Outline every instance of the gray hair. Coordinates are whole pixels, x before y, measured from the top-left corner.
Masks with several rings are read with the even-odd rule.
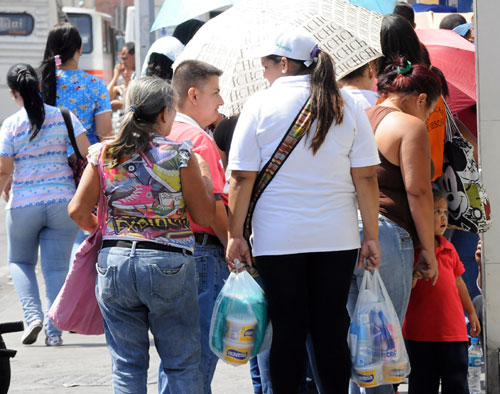
[[[170,110],[174,108],[176,99],[176,95],[171,85],[166,81],[157,77],[145,77],[132,81],[128,88],[125,103],[125,110],[126,112],[121,121],[117,135],[108,145],[107,151],[111,157],[111,168],[117,167],[123,157],[139,152],[147,152],[149,149],[149,144],[152,138],[152,133],[156,130],[151,126],[155,124],[159,114],[167,108]]]

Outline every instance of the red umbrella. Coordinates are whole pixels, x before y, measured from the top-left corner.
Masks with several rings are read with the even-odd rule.
[[[429,52],[431,64],[437,67],[443,72],[449,86],[450,95],[447,101],[453,113],[459,112],[464,109],[468,108],[476,103],[475,49],[475,46],[471,43],[452,30],[436,29],[417,29],[416,32],[421,42],[425,45]]]

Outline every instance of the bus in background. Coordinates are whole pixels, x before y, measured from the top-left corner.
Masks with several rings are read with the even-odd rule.
[[[82,53],[79,63],[79,68],[104,80],[106,84],[112,79],[115,57],[116,48],[115,43],[115,32],[112,26],[112,17],[107,14],[88,9],[67,7],[63,7],[63,12],[67,15],[69,22],[75,25],[78,29],[82,38]]]
[[[28,63],[37,68],[42,60],[48,33],[53,26],[60,21],[68,20],[77,26],[81,33],[83,45],[79,66],[80,68],[101,78],[107,83],[111,79],[115,61],[115,31],[111,26],[112,18],[108,15],[91,9],[67,7],[59,8],[56,0],[19,0],[7,2],[0,1],[0,103],[0,122],[19,109],[10,96],[6,81],[6,74],[11,65],[20,62]]]

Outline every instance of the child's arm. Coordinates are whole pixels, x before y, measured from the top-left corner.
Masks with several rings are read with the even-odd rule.
[[[461,302],[464,309],[467,313],[471,326],[470,332],[471,336],[476,337],[480,334],[481,330],[480,324],[473,305],[468,292],[466,285],[461,276],[457,276],[456,279],[456,284]]]

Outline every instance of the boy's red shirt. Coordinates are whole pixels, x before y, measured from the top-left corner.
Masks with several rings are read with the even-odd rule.
[[[419,280],[412,291],[403,327],[403,335],[405,339],[416,341],[441,342],[468,341],[467,331],[463,309],[456,284],[456,278],[466,272],[453,245],[443,237],[439,236],[439,245],[435,251],[436,258],[438,262],[439,278],[433,287],[431,281]]]

